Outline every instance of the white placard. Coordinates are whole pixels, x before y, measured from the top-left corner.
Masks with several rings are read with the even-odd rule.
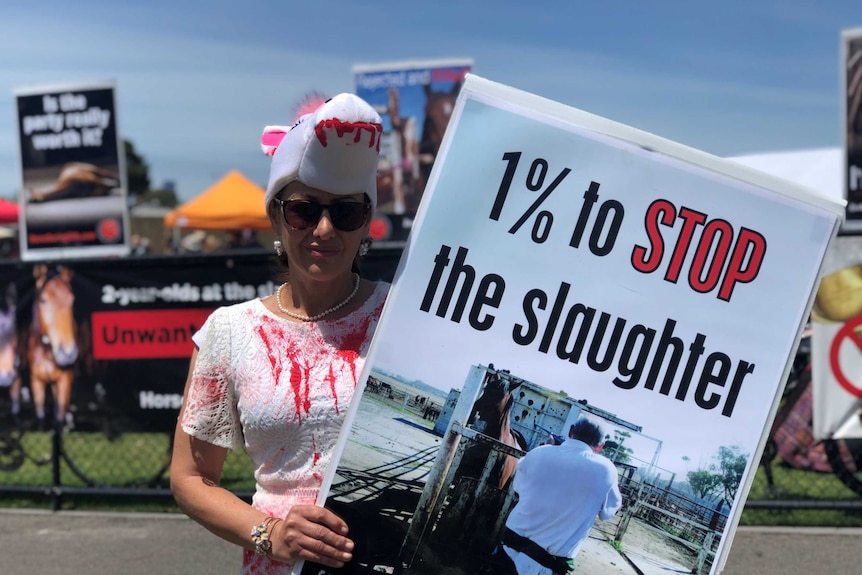
[[[357,546],[356,561],[404,573],[423,573],[433,561],[469,571],[483,562],[482,538],[466,524],[447,532],[447,513],[457,508],[450,470],[454,445],[471,440],[470,421],[486,374],[500,374],[519,384],[505,416],[534,446],[540,435],[560,431],[578,415],[600,420],[617,447],[613,454],[630,503],[645,503],[641,485],[652,483],[678,498],[689,471],[708,468],[725,448],[746,462],[730,491],[694,502],[690,528],[711,541],[699,560],[711,574],[720,571],[810,305],[824,253],[843,216],[843,203],[733,163],[469,74],[463,87],[360,379],[371,378],[365,392],[352,404],[333,467],[325,479],[325,503],[346,517],[354,536],[373,540]],[[495,516],[483,534],[499,528],[505,517]],[[731,508],[716,503],[729,496]],[[385,472],[396,464],[403,473]],[[423,410],[433,404],[441,413]]]

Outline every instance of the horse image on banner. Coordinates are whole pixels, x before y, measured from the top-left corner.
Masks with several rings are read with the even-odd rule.
[[[54,403],[54,422],[61,426],[66,422],[71,399],[74,376],[73,368],[78,358],[77,327],[73,313],[74,295],[71,285],[72,270],[67,267],[60,267],[55,275],[50,275],[46,264],[37,264],[33,270],[35,285],[32,321],[27,342],[27,358],[30,374],[30,386],[39,427],[45,428],[46,391],[50,388]]]
[[[428,181],[433,164],[441,145],[445,131],[449,123],[461,85],[460,81],[455,83],[448,91],[434,91],[429,83],[423,86],[426,98],[425,111],[425,119],[422,129],[419,145],[419,158],[421,178],[421,186],[423,190]]]

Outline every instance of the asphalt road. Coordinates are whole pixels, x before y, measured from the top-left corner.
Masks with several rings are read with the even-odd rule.
[[[19,510],[0,510],[0,575],[233,575],[239,572],[240,549],[222,541],[185,517],[177,514],[25,511]],[[862,528],[762,528],[740,527],[737,532],[723,575],[808,575],[814,573],[826,573],[839,575],[859,573],[862,562]]]

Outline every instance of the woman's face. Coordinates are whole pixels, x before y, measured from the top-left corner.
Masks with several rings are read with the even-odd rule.
[[[337,228],[333,223],[333,218],[329,208],[323,209],[319,221],[309,224],[306,229],[297,229],[286,222],[283,214],[286,209],[281,205],[276,205],[279,225],[278,233],[283,244],[289,263],[290,275],[295,278],[298,273],[317,281],[331,280],[349,272],[362,240],[367,235],[370,222],[370,209],[362,225],[357,230],[345,231]],[[306,185],[298,181],[293,181],[277,195],[278,199],[288,202],[288,211],[292,206],[297,209],[292,216],[294,223],[303,221],[297,214],[304,215],[306,220],[318,210],[316,204],[328,205],[346,203],[365,204],[365,195],[361,193],[350,195],[335,195]]]

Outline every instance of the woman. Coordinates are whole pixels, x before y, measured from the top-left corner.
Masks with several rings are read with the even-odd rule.
[[[329,510],[314,505],[384,301],[388,285],[360,279],[354,262],[363,245],[376,202],[376,172],[382,126],[379,115],[365,102],[351,94],[340,94],[302,118],[291,128],[267,127],[263,139],[264,151],[273,157],[266,194],[266,209],[278,238],[276,252],[280,262],[287,267],[286,280],[272,296],[216,310],[195,337],[196,346],[175,436],[170,485],[181,509],[212,532],[244,548],[242,574],[289,574],[292,564],[303,559],[338,568],[351,559],[353,546],[346,523]],[[244,448],[253,460],[257,486],[251,506],[218,485],[228,449]]]

